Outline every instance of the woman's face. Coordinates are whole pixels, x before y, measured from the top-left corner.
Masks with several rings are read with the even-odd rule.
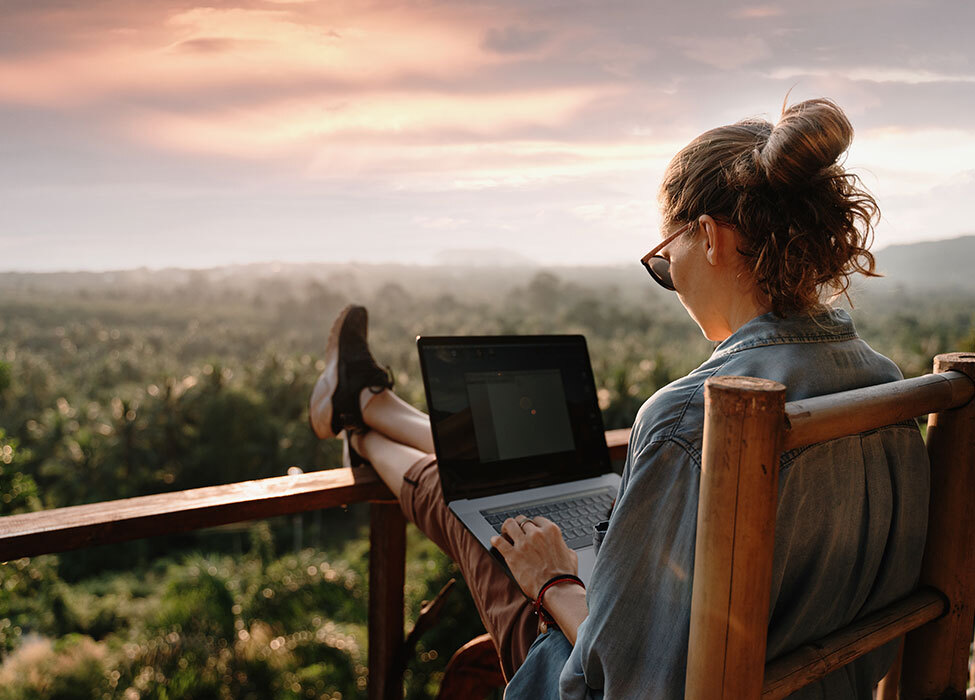
[[[706,252],[701,240],[706,238],[698,226],[687,233],[678,237],[663,249],[659,254],[670,261],[670,270],[675,289],[681,302],[691,317],[701,328],[707,338],[714,340],[709,332],[710,306],[709,302],[712,285],[706,260]],[[669,230],[665,235],[673,233]]]
[[[754,289],[741,275],[740,256],[737,252],[737,235],[733,229],[717,222],[709,216],[701,216],[692,230],[675,238],[658,253],[670,261],[670,271],[674,287],[683,306],[709,340],[722,341],[741,325],[762,311],[754,306]],[[662,233],[666,238],[680,226],[672,226]]]

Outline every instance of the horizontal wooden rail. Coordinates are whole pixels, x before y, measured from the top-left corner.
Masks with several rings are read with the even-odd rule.
[[[788,450],[835,438],[862,432],[931,413],[959,407],[969,402],[975,395],[975,383],[960,371],[949,371],[840,393],[788,402],[785,409],[787,426],[783,449]]]
[[[943,615],[947,608],[947,601],[942,593],[930,588],[924,588],[816,642],[804,646],[771,662],[766,666],[762,700],[779,700],[886,643]]]
[[[0,561],[172,533],[178,533],[230,523],[271,517],[339,506],[356,502],[392,500],[393,496],[372,470],[341,468],[119,500],[60,508],[0,518]]]
[[[611,458],[615,460],[621,460],[626,458],[627,451],[631,428],[606,431],[606,439]]]
[[[358,502],[392,501],[394,497],[371,469],[338,468],[306,473],[91,504],[60,508],[0,518],[0,562],[27,556],[32,556],[160,535],[185,532],[214,526],[335,507]],[[607,431],[606,436],[611,454],[616,459],[624,457],[630,430]]]

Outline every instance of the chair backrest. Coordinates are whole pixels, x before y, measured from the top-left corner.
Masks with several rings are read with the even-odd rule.
[[[693,700],[782,698],[876,648],[906,634],[901,675],[901,698],[964,698],[968,675],[969,648],[975,621],[975,503],[970,503],[975,491],[975,354],[955,353],[937,356],[931,375],[786,404],[784,386],[768,380],[743,377],[714,377],[705,386],[706,411],[685,698]],[[780,456],[783,451],[884,426],[928,413],[927,447],[931,465],[931,491],[928,530],[919,589],[907,597],[766,665],[765,659]]]

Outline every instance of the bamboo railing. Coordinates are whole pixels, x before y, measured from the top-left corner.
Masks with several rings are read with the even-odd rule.
[[[975,510],[971,506],[975,476],[975,354],[952,353],[936,357],[933,375],[785,404],[785,386],[768,380],[738,377],[717,377],[707,380],[701,483],[685,699],[782,698],[874,649],[906,634],[902,665],[889,673],[881,688],[884,698],[894,698],[900,669],[901,699],[965,698],[975,609]],[[780,452],[868,430],[929,413],[927,443],[931,466],[931,495],[927,538],[919,588],[904,599],[766,665],[765,660]]]
[[[368,600],[368,699],[373,700],[401,700],[403,696],[400,650],[404,639],[404,583],[406,550],[405,521],[396,499],[370,468],[338,468],[285,476],[0,517],[0,562],[153,536],[179,533],[221,525],[366,502],[370,503],[369,593]],[[624,458],[630,430],[606,431],[607,444],[614,459]]]

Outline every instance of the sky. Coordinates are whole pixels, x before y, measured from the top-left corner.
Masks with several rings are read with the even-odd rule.
[[[713,0],[663,3],[656,0],[242,0],[226,2],[163,0],[0,0],[0,270],[31,271],[212,266],[254,262],[391,262],[435,264],[460,251],[490,262],[503,255],[547,265],[629,263],[660,239],[656,192],[668,159],[701,131],[747,117],[778,118],[784,100],[831,97],[845,109],[857,133],[845,163],[875,193],[883,214],[874,247],[975,233],[967,207],[975,198],[975,2],[829,0],[749,4]]]

